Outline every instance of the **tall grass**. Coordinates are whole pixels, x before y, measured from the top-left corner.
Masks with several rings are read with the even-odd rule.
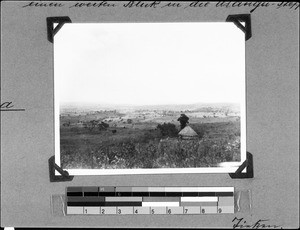
[[[176,138],[167,138],[163,139],[157,138],[148,139],[148,142],[144,141],[142,142],[132,139],[116,143],[93,144],[79,145],[61,145],[61,159],[63,168],[92,168],[96,169],[149,168],[178,168],[201,167],[212,167],[221,162],[230,161],[240,161],[240,137],[233,134],[227,135],[223,135],[217,138],[204,132],[203,137],[196,140],[183,140]]]

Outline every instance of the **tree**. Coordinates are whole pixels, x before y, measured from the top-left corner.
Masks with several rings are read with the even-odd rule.
[[[189,122],[188,123],[189,118],[189,116],[188,118],[185,114],[181,114],[181,116],[176,120],[180,122],[181,129],[185,128],[186,126]]]

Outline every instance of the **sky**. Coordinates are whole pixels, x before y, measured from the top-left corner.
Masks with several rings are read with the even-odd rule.
[[[194,22],[176,23],[66,23],[54,37],[54,65],[55,97],[59,99],[59,103],[102,104],[159,105],[168,104],[215,103],[241,103],[245,98],[245,40],[244,33],[231,22],[211,23],[213,22],[199,23]]]

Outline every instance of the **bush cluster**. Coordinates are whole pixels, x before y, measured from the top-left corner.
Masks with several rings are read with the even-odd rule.
[[[158,124],[157,129],[160,130],[160,131],[163,137],[164,136],[173,137],[177,137],[178,133],[178,131],[175,125],[176,124],[168,123],[164,123],[162,124]]]

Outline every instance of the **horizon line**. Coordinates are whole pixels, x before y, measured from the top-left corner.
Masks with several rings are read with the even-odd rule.
[[[135,107],[144,106],[179,106],[196,105],[200,104],[198,105],[204,104],[202,105],[209,104],[234,104],[238,105],[242,103],[237,102],[202,102],[188,103],[184,104],[182,103],[173,103],[155,104],[139,104],[121,103],[119,104],[115,103],[111,103],[93,102],[61,102],[60,105],[61,106],[75,105],[80,106],[131,106]]]

